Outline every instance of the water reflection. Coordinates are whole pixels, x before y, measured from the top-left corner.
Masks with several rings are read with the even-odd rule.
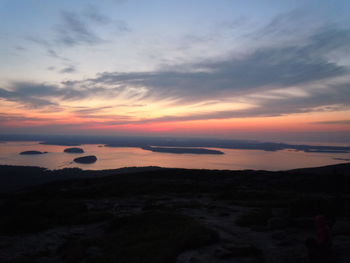
[[[56,169],[68,167],[78,167],[84,169],[98,170],[103,169],[113,169],[122,167],[141,166],[155,166],[181,168],[220,169],[230,169],[234,170],[247,169],[280,170],[321,166],[346,162],[343,160],[336,160],[332,158],[337,158],[350,159],[350,154],[318,153],[309,153],[286,150],[274,152],[270,152],[258,150],[246,150],[216,149],[224,152],[224,155],[207,155],[185,154],[160,153],[129,147],[122,148],[106,147],[96,144],[89,144],[80,146],[84,149],[85,153],[81,154],[72,154],[62,152],[67,146],[46,145],[42,145],[37,142],[8,142],[0,144],[0,164],[38,166],[52,169]],[[98,159],[97,163],[89,164],[78,164],[71,161],[76,157],[85,155],[96,155]],[[20,152],[29,150],[47,151],[47,154],[37,155],[19,155]]]

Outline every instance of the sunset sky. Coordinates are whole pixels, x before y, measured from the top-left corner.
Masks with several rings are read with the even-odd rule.
[[[266,140],[325,141],[350,142],[350,0],[289,1],[285,0],[112,0],[91,1],[86,0],[0,0],[0,134],[54,134],[192,136]]]

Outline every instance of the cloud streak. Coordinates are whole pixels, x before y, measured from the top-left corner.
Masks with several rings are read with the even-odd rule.
[[[349,46],[350,40],[350,30],[326,30],[312,36],[307,44],[299,46],[291,46],[276,48],[267,48],[259,49],[240,59],[233,58],[219,61],[205,61],[200,63],[179,65],[173,70],[169,69],[150,72],[120,73],[104,73],[90,81],[95,84],[102,83],[110,85],[127,85],[135,87],[148,87],[149,95],[163,97],[168,96],[183,100],[202,100],[207,98],[247,94],[276,87],[287,87],[349,74],[349,68],[327,60],[324,54]]]
[[[313,122],[313,124],[319,124],[334,125],[350,125],[350,120],[338,120],[336,121],[325,121],[317,122]]]
[[[73,73],[77,71],[76,67],[75,67],[71,65],[69,66],[68,66],[64,68],[59,71],[61,73],[65,73],[63,74],[68,73]]]
[[[68,46],[72,46],[77,45],[82,43],[91,45],[100,43],[103,40],[95,34],[88,26],[88,25],[77,13],[64,11],[61,14],[62,19],[62,23],[56,27],[56,31],[58,35],[58,41],[63,44]]]
[[[64,11],[61,12],[61,24],[57,25],[55,29],[57,36],[57,41],[62,44],[66,46],[71,47],[83,44],[91,45],[95,45],[103,43],[107,41],[107,40],[101,38],[93,29],[96,26],[107,26],[111,28],[115,32],[127,32],[131,30],[129,26],[125,21],[121,20],[113,20],[99,12],[97,8],[92,6],[88,6],[82,15],[74,12]]]

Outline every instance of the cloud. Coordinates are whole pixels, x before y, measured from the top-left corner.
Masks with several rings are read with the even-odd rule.
[[[58,41],[63,44],[69,46],[74,46],[80,44],[89,44],[91,45],[101,43],[102,39],[100,38],[91,30],[86,22],[79,14],[72,12],[63,11],[61,14],[62,19],[62,23],[56,27],[56,31],[58,35]]]
[[[68,73],[75,73],[77,71],[75,67],[71,65],[69,66],[68,66],[64,68],[59,71],[61,73],[65,73],[63,74]]]
[[[85,8],[85,10],[84,15],[89,19],[94,22],[99,24],[104,25],[111,23],[111,19],[108,17],[99,12],[98,8],[95,6],[90,5]]]
[[[0,98],[11,101],[14,101],[32,108],[38,108],[48,106],[58,106],[56,100],[65,101],[81,100],[90,97],[108,98],[109,97],[118,95],[121,91],[117,88],[105,88],[97,86],[92,87],[86,86],[81,87],[76,85],[72,86],[67,85],[62,87],[56,85],[44,84],[29,82],[15,82],[10,85],[7,89],[0,88]]]
[[[253,100],[255,106],[249,109],[205,112],[180,116],[164,116],[159,118],[145,119],[135,122],[140,123],[160,121],[177,121],[253,117],[279,116],[289,114],[316,111],[334,111],[350,107],[350,74],[349,67],[343,64],[339,64],[330,54],[346,55],[350,45],[350,30],[326,26],[319,29],[307,38],[303,38],[297,43],[289,43],[278,46],[274,45],[261,47],[240,57],[227,55],[225,59],[217,60],[206,60],[194,63],[184,63],[173,66],[168,66],[148,72],[107,72],[99,74],[96,77],[79,81],[63,81],[60,86],[31,83],[15,83],[8,89],[0,89],[0,97],[35,107],[50,105],[55,99],[66,100],[77,100],[87,98],[109,98],[116,97],[122,93],[125,98],[134,99],[135,103],[151,100],[155,101],[172,100],[178,103],[195,103],[216,100],[242,98]],[[89,30],[78,15],[72,13],[64,13],[68,33],[76,39],[75,45],[89,38]],[[305,94],[301,96],[284,94],[276,97],[258,97],[259,93],[267,95],[274,90],[286,90],[292,87],[300,88]],[[269,34],[281,33],[283,30],[276,28],[271,28]],[[74,71],[74,67],[66,67],[61,73],[69,73]],[[336,82],[336,79],[342,79],[342,83]]]
[[[95,113],[102,110],[109,109],[112,107],[110,106],[105,106],[101,107],[93,107],[95,108],[88,107],[90,108],[84,107],[77,107],[79,108],[74,110],[75,113],[84,114],[88,114]]]
[[[25,39],[38,45],[46,48],[51,48],[51,46],[52,46],[50,42],[40,37],[36,36],[26,36]]]
[[[44,122],[52,120],[53,119],[47,118],[39,117],[41,118],[31,117],[24,116],[17,114],[0,114],[0,122],[16,122],[31,121],[35,121],[39,122],[42,121]]]
[[[34,95],[37,93],[34,88],[33,91],[32,89],[33,93],[32,95],[28,95],[28,91],[24,90],[21,90],[21,86],[19,89],[20,90],[10,91],[0,88],[0,98],[10,101],[13,101],[18,102],[21,104],[26,105],[32,108],[37,108],[54,105],[58,105],[57,104],[45,99],[39,98],[42,97],[42,93],[38,96]],[[28,85],[29,89],[31,88],[30,84],[29,86]],[[37,86],[38,89],[41,86]],[[23,91],[25,92],[20,92]]]
[[[227,96],[244,95],[263,90],[267,90],[279,87],[287,87],[295,85],[301,85],[312,82],[342,76],[349,74],[349,68],[328,60],[325,55],[350,45],[350,30],[331,30],[327,29],[312,36],[307,43],[302,43],[298,45],[270,48],[261,48],[239,59],[233,57],[218,61],[205,61],[198,63],[180,65],[150,72],[138,72],[122,73],[114,72],[101,74],[94,79],[90,79],[91,83],[99,84],[118,85],[147,88],[149,96],[162,98],[169,97],[186,101],[198,101],[209,98],[219,98]]]
[[[71,61],[70,60],[57,54],[57,53],[54,49],[50,48],[47,49],[47,54],[51,57],[67,62],[67,61]]]
[[[22,51],[27,50],[25,47],[18,45],[17,45],[13,48],[18,51]]]
[[[95,24],[106,26],[104,25],[109,25],[112,27],[113,31],[120,32],[127,32],[131,31],[131,29],[129,25],[123,20],[117,19],[111,19],[107,16],[102,14],[96,6],[94,6],[90,5],[86,7],[84,14],[85,17],[89,20]]]
[[[327,121],[317,122],[313,122],[313,124],[324,124],[329,125],[327,124],[332,125],[350,125],[350,120],[338,120],[336,121]]]
[[[56,86],[52,85],[41,84],[26,82],[18,82],[11,85],[10,90],[0,89],[0,98],[2,98],[11,101],[15,101],[32,108],[38,108],[48,106],[57,106],[57,103],[53,102],[52,98],[73,98],[79,97],[79,93],[72,89],[61,89]]]
[[[117,4],[122,4],[127,2],[127,0],[113,0],[111,1]]]
[[[92,28],[95,26],[107,26],[115,32],[127,32],[131,30],[129,26],[125,21],[121,20],[113,20],[99,12],[97,8],[93,6],[88,6],[83,14],[79,14],[74,12],[62,11],[61,14],[61,23],[55,28],[58,36],[57,41],[62,44],[69,47],[78,45],[83,44],[93,45],[100,44],[106,42],[106,41],[96,34],[96,33]]]
[[[123,20],[113,20],[113,25],[114,31],[118,33],[123,32],[130,32],[131,30],[130,26]]]
[[[343,85],[339,85],[328,89],[322,89],[321,91],[317,91],[304,97],[295,96],[289,96],[282,98],[266,98],[256,101],[256,105],[253,107],[245,109],[218,111],[214,111],[183,115],[169,115],[156,118],[151,118],[127,122],[129,123],[138,124],[158,122],[187,121],[201,120],[218,119],[246,118],[265,117],[275,117],[298,113],[304,113],[316,111],[329,111],[350,110],[350,105],[349,101],[350,93],[350,85],[347,87]],[[109,125],[116,125],[121,123],[108,122]],[[341,124],[337,122],[334,124]]]

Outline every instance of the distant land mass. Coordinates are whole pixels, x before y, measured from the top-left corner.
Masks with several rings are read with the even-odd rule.
[[[346,150],[330,149],[308,149],[304,151],[307,152],[311,152],[326,153],[347,153],[350,151]]]
[[[350,153],[350,146],[330,146],[318,145],[292,144],[272,142],[263,142],[251,140],[214,139],[210,138],[182,138],[160,137],[120,136],[76,136],[35,135],[0,135],[0,140],[5,141],[39,141],[43,144],[50,145],[77,146],[84,144],[103,144],[109,147],[135,147],[139,148],[160,147],[172,147],[177,148],[181,147],[194,148],[216,148],[229,149],[252,150],[277,151],[288,149],[306,152],[333,153]]]
[[[217,150],[213,150],[202,148],[184,148],[166,147],[144,147],[141,149],[148,150],[154,152],[168,153],[183,154],[225,154],[222,152]]]
[[[19,154],[22,155],[38,155],[47,153],[48,152],[44,152],[32,150],[30,151],[24,151]]]
[[[348,161],[350,161],[350,159],[348,158],[332,158],[335,160]]]

